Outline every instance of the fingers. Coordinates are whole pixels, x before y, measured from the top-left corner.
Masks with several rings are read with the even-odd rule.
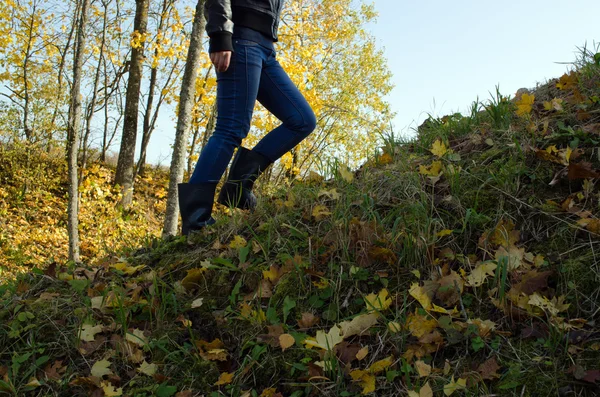
[[[222,51],[220,52],[210,53],[210,58],[215,67],[218,72],[225,72],[228,68],[230,64],[231,57],[232,51]]]

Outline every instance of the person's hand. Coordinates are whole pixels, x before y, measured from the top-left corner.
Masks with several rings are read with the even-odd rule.
[[[229,68],[232,52],[230,51],[221,51],[219,52],[210,53],[210,58],[215,67],[218,72],[224,72]]]

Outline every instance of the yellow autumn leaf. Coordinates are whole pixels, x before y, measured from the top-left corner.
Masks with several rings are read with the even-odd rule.
[[[393,334],[395,334],[401,331],[401,327],[399,323],[394,321],[392,321],[387,324],[387,326],[389,331]]]
[[[215,386],[226,385],[232,383],[234,377],[234,373],[230,373],[224,372],[225,373],[221,373],[219,378],[215,384],[214,383]]]
[[[421,360],[419,360],[415,362],[415,367],[420,378],[421,377],[426,377],[430,375],[431,373],[432,367]]]
[[[392,356],[391,356],[381,360],[380,360],[374,363],[367,369],[370,373],[375,374],[377,374],[383,371],[392,365],[394,360]]]
[[[432,145],[431,149],[430,147],[430,152],[436,156],[440,158],[444,156],[448,151],[448,150],[445,144],[439,139],[437,139]]]
[[[356,316],[350,321],[345,321],[340,323],[339,326],[341,330],[343,338],[345,339],[355,335],[361,335],[369,330],[373,326],[377,323],[379,317],[377,313],[370,313]]]
[[[131,266],[126,262],[117,262],[119,263],[112,264],[111,267],[120,271],[128,275],[132,275],[136,273],[138,271],[145,267],[145,265]]]
[[[111,383],[107,382],[102,382],[101,384],[101,388],[102,388],[104,392],[104,396],[109,397],[114,397],[121,396],[122,394],[122,388],[115,389],[113,385]]]
[[[112,372],[109,367],[111,366],[111,362],[107,360],[98,360],[100,361],[96,361],[92,367],[91,371],[91,375],[96,377],[101,378],[106,375],[112,374]]]
[[[139,372],[146,375],[151,377],[155,375],[158,368],[157,364],[152,363],[148,363],[144,360],[140,366],[137,370]]]
[[[427,166],[421,165],[419,167],[419,172],[420,174],[432,177],[438,177],[441,175],[443,166],[441,161],[434,161],[431,165]]]
[[[331,215],[331,213],[326,206],[322,205],[317,205],[313,208],[312,215],[316,220],[320,220],[329,215]]]
[[[363,389],[361,394],[366,395],[371,393],[375,391],[375,376],[363,370],[353,370],[350,374],[353,380],[358,382]]]
[[[444,229],[437,233],[436,234],[437,237],[444,237],[452,234],[453,232],[453,230],[448,229]]]
[[[202,267],[200,268],[191,269],[187,270],[187,274],[181,282],[181,284],[186,290],[190,290],[196,288],[204,278],[204,273],[208,270]]]
[[[466,379],[460,378],[456,381],[455,382],[454,377],[452,377],[451,383],[444,385],[444,395],[448,396],[452,395],[455,391],[459,390],[466,389]]]
[[[346,165],[340,165],[339,169],[338,169],[342,178],[346,181],[350,183],[353,181],[354,176],[353,172],[350,171]]]
[[[242,236],[238,235],[236,235],[232,240],[229,245],[230,248],[234,249],[238,249],[246,247],[247,243],[247,242]]]
[[[424,386],[422,386],[419,392],[413,391],[409,391],[408,393],[408,397],[433,397],[434,395],[431,387],[428,381]]]
[[[142,330],[136,328],[131,332],[127,332],[126,336],[126,340],[135,344],[141,347],[145,346],[148,342]]]
[[[362,361],[367,356],[369,351],[369,347],[367,346],[366,346],[362,348],[357,352],[356,356],[355,356],[358,361]]]
[[[429,319],[419,314],[415,311],[415,313],[412,313],[407,317],[406,324],[407,329],[411,332],[411,334],[418,338],[431,333],[438,325],[437,319]]]
[[[526,93],[524,93],[519,100],[516,101],[517,108],[516,112],[518,116],[524,116],[530,114],[532,110],[533,104],[535,100],[535,95],[530,95]]]
[[[323,331],[317,331],[315,338],[306,338],[304,342],[306,346],[314,347],[318,347],[324,350],[331,350],[338,344],[343,341],[343,337],[341,336],[340,329],[337,325],[334,325],[327,334]]]
[[[388,297],[389,293],[387,289],[384,288],[376,295],[372,293],[366,296],[365,299],[367,310],[371,311],[382,311],[386,310],[391,306],[392,300]]]
[[[425,288],[421,287],[418,283],[413,283],[409,290],[409,294],[419,302],[425,310],[429,310],[432,306],[430,297],[426,294]]]
[[[283,334],[279,336],[279,341],[280,347],[282,348],[282,352],[289,348],[295,344],[295,340],[293,336],[289,334]]]
[[[276,393],[276,388],[267,388],[266,390],[265,388],[259,397],[273,397]]]
[[[94,341],[95,337],[96,334],[102,332],[103,328],[103,326],[102,325],[98,325],[94,326],[90,324],[83,324],[81,328],[79,338],[83,341],[87,342],[91,342]]]
[[[495,276],[494,270],[495,271],[497,267],[496,263],[488,262],[487,263],[483,263],[476,267],[467,277],[467,282],[469,286],[474,287],[478,287],[482,285],[489,276]]]

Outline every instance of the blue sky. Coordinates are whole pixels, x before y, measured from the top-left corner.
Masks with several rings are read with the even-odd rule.
[[[498,83],[504,95],[514,94],[520,87],[530,88],[547,79],[561,76],[570,65],[560,64],[572,62],[575,58],[576,47],[600,41],[598,18],[600,14],[600,1],[596,0],[505,0],[501,1],[469,0],[452,1],[442,0],[403,1],[398,0],[374,0],[379,15],[377,23],[369,26],[380,47],[384,47],[396,88],[388,98],[392,107],[398,114],[394,121],[396,131],[411,134],[407,127],[414,127],[424,120],[428,112],[438,116],[458,111],[466,112],[469,106],[476,98],[487,99]]]
[[[478,97],[485,101],[498,84],[503,95],[513,95],[520,87],[531,88],[538,83],[563,74],[575,58],[578,47],[600,41],[600,29],[598,23],[600,0],[504,0],[500,1],[472,0],[449,1],[445,0],[374,0],[379,16],[377,22],[368,26],[380,48],[384,48],[395,87],[388,99],[397,116],[393,122],[396,132],[407,135],[427,117],[427,113],[440,116],[458,111],[466,112],[472,102]],[[172,111],[165,109],[150,144],[148,158],[150,162],[169,166],[175,127]]]

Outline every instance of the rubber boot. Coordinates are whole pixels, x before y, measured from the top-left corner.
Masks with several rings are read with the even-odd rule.
[[[182,219],[182,235],[187,235],[191,232],[200,230],[204,227],[216,223],[215,219],[211,216],[217,183],[204,183],[196,184],[180,183],[178,187],[179,206]]]
[[[257,203],[257,199],[252,191],[255,181],[266,169],[273,162],[269,159],[260,153],[239,146],[229,172],[228,177],[221,190],[218,198],[218,202],[224,205],[253,211],[256,207]]]

